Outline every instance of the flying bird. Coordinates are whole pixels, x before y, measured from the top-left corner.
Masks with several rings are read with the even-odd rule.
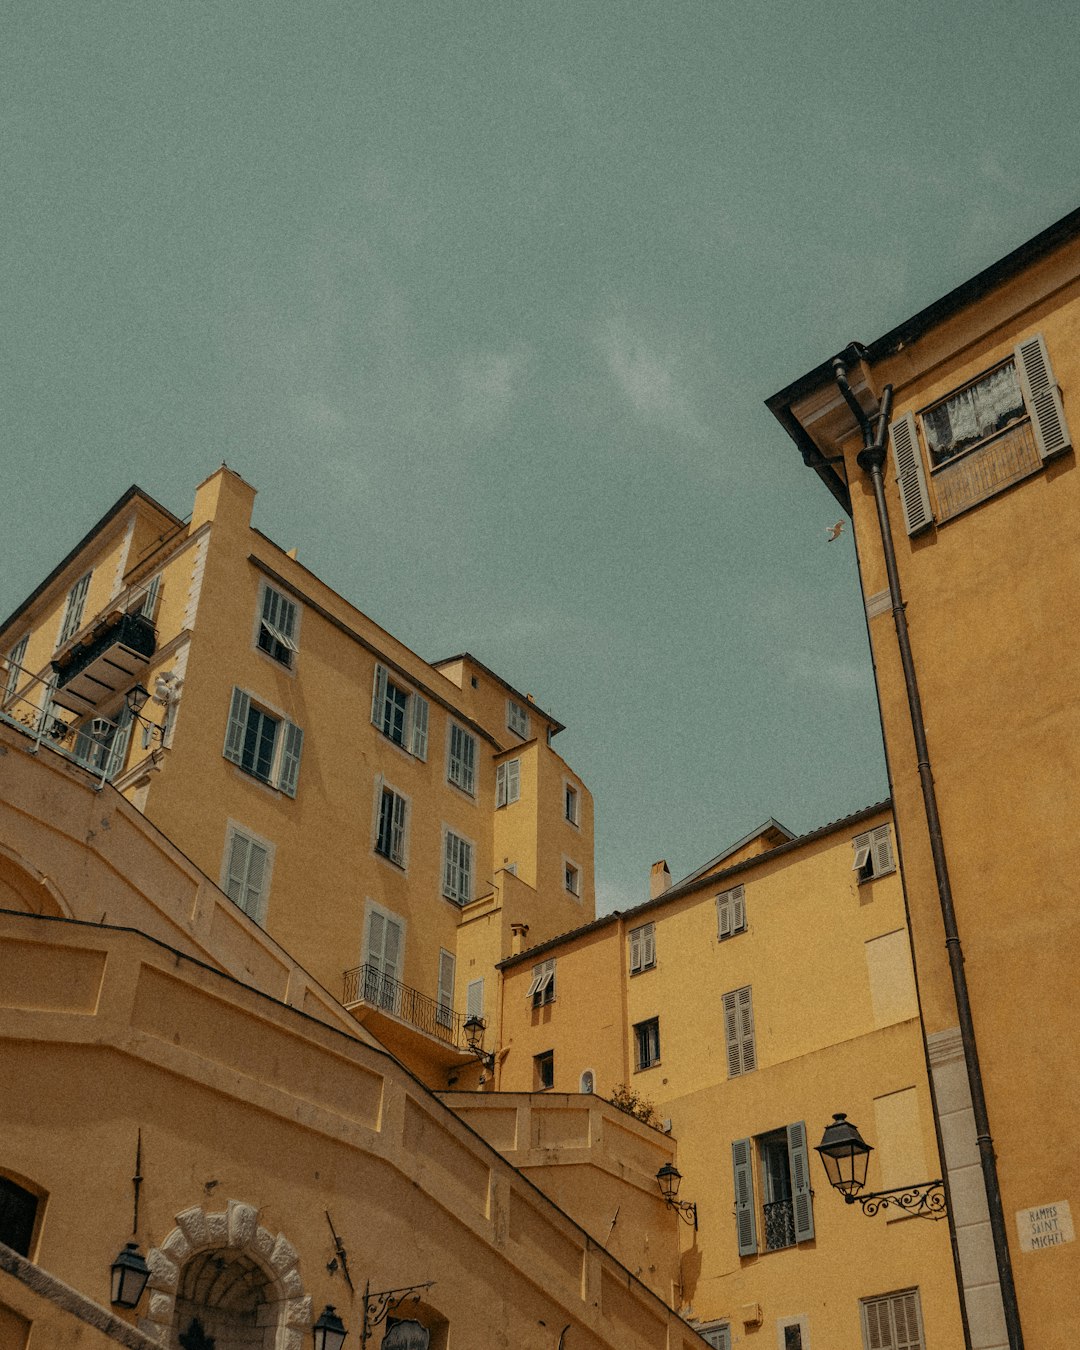
[[[842,531],[844,524],[842,520],[827,528],[827,542],[831,542],[838,538]]]

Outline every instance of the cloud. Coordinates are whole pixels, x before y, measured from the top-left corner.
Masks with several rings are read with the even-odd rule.
[[[466,427],[492,432],[505,421],[519,393],[529,362],[528,354],[523,350],[513,351],[487,351],[470,353],[459,359],[456,372],[459,417]]]
[[[647,338],[633,328],[625,316],[615,316],[594,328],[593,341],[618,389],[639,418],[650,424],[695,440],[705,441],[709,431],[695,411],[680,375],[682,360],[679,342],[670,340],[662,343]]]

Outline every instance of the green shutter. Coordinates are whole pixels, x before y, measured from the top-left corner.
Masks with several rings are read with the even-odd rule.
[[[1045,460],[1067,451],[1071,444],[1059,389],[1054,378],[1045,342],[1041,335],[1037,333],[1017,346],[1014,355],[1020,376],[1023,396],[1032,420],[1032,425],[1040,455]]]
[[[132,728],[133,717],[130,709],[124,704],[119,713],[117,719],[117,725],[108,754],[107,766],[107,775],[110,779],[123,770]]]
[[[234,763],[240,765],[250,706],[250,696],[239,688],[233,688],[232,699],[223,753],[224,757]]]
[[[734,1178],[735,1212],[737,1231],[738,1251],[740,1256],[755,1254],[758,1249],[757,1244],[752,1171],[752,1141],[748,1138],[732,1142],[732,1151]]]
[[[296,796],[303,740],[303,730],[289,721],[284,722],[284,736],[278,784],[279,789],[291,797]]]
[[[890,438],[907,534],[913,535],[933,524],[933,519],[914,418],[911,412],[891,423]]]
[[[787,1139],[792,1188],[795,1236],[797,1243],[814,1239],[812,1196],[805,1126],[804,1121],[787,1125]]]

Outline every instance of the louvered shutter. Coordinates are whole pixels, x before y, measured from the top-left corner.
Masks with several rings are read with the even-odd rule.
[[[483,1018],[484,996],[484,980],[482,978],[468,982],[466,996],[466,1016]]]
[[[756,1254],[757,1246],[752,1169],[752,1142],[747,1138],[732,1142],[732,1149],[738,1252],[740,1256]]]
[[[244,690],[233,688],[232,698],[226,736],[223,751],[224,757],[234,763],[240,764],[250,708],[250,697]]]
[[[248,871],[248,864],[251,842],[247,837],[235,832],[231,838],[225,888],[228,895],[240,908],[245,908],[244,902]]]
[[[735,991],[723,994],[723,1007],[724,1025],[729,1077],[737,1076],[741,1071],[741,1063],[737,1009]]]
[[[513,759],[507,763],[507,804],[518,801],[520,797],[520,759]]]
[[[871,837],[869,833],[865,833],[856,836],[853,843],[854,856],[852,870],[862,872],[870,858],[871,850]]]
[[[631,931],[629,935],[630,949],[630,968],[631,974],[640,971],[642,967],[642,929],[636,929]]]
[[[291,797],[296,796],[303,740],[303,730],[289,721],[285,721],[283,745],[278,785],[281,790]]]
[[[1059,389],[1054,378],[1045,342],[1039,333],[1017,345],[1015,352],[1015,359],[1020,376],[1023,395],[1032,419],[1032,425],[1041,457],[1045,460],[1069,450],[1071,444]]]
[[[374,673],[371,720],[373,724],[382,729],[384,718],[388,676],[386,668],[380,664],[376,664]]]
[[[153,578],[149,584],[138,612],[152,622],[154,618],[161,582],[161,575],[159,574]]]
[[[787,1125],[787,1139],[790,1171],[791,1175],[795,1239],[797,1243],[810,1240],[814,1237],[812,1195],[806,1134],[804,1121]]]
[[[439,1008],[438,1019],[441,1025],[448,1025],[451,1019],[453,1001],[455,974],[455,956],[444,949],[440,951],[438,994],[438,1002]]]
[[[647,924],[643,931],[642,956],[642,968],[649,968],[655,965],[655,935],[654,924]]]
[[[896,1350],[922,1350],[923,1343],[918,1295],[916,1291],[912,1290],[893,1296],[890,1302],[893,1316]]]
[[[130,709],[125,705],[121,710],[118,716],[116,729],[109,749],[107,764],[107,776],[111,778],[121,771],[124,765],[131,733],[133,718]]]
[[[472,897],[472,879],[471,875],[472,861],[472,851],[471,846],[463,840],[459,840],[460,860],[460,886],[459,901],[463,904],[468,903]]]
[[[882,1300],[863,1304],[864,1329],[866,1350],[895,1350],[895,1343],[892,1336],[891,1322],[887,1302]]]
[[[746,928],[745,894],[744,887],[739,886],[732,893],[732,933],[743,932]]]
[[[257,921],[261,921],[263,892],[268,851],[263,847],[251,839],[249,847],[246,882],[242,907],[249,916]]]
[[[451,898],[456,898],[456,837],[448,831],[444,839],[444,877],[443,888],[444,894]]]
[[[873,871],[874,876],[881,876],[894,870],[895,866],[889,825],[882,825],[870,832],[870,840],[874,858]]]
[[[504,807],[507,803],[507,766],[505,762],[497,765],[496,770],[496,808]]]
[[[410,751],[416,758],[427,761],[429,706],[426,700],[416,693],[409,696],[410,719],[411,724],[409,742]]]
[[[909,413],[891,423],[890,438],[907,534],[913,535],[928,527],[933,521],[923,464],[919,447],[914,416]]]
[[[756,1052],[751,991],[751,987],[747,986],[737,991],[738,999],[738,1030],[742,1072],[748,1072],[756,1069]]]
[[[407,804],[405,798],[395,793],[392,802],[391,835],[391,856],[394,861],[403,866],[405,859],[405,843]]]
[[[718,935],[721,940],[730,936],[732,932],[732,908],[730,902],[730,893],[724,892],[717,897],[718,926]]]

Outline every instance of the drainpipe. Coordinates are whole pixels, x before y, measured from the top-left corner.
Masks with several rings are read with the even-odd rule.
[[[1023,1350],[1024,1345],[995,1156],[983,1086],[963,956],[956,918],[921,704],[884,491],[883,472],[885,445],[893,398],[893,386],[886,385],[873,423],[864,411],[850,387],[842,357],[832,362],[836,384],[862,431],[864,445],[856,460],[872,482],[888,582],[888,586],[915,745],[926,821],[928,829],[965,1062],[1010,1350]]]

